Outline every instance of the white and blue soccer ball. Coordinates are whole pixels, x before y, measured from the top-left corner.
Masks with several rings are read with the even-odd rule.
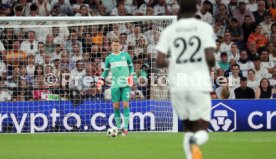
[[[119,132],[117,128],[109,128],[107,131],[107,136],[112,137],[116,137],[117,136]]]

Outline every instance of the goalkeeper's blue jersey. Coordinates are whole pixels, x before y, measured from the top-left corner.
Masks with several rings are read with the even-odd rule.
[[[102,74],[102,78],[106,78],[110,70],[112,73],[112,87],[126,87],[127,85],[127,78],[134,73],[134,69],[132,60],[130,56],[127,52],[121,52],[118,54],[111,53],[109,56],[106,57],[105,64],[104,72]]]

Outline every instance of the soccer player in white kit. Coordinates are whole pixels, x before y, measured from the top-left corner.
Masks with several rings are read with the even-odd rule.
[[[216,46],[215,38],[215,34],[212,27],[207,23],[201,21],[194,18],[197,10],[195,0],[179,0],[180,8],[178,15],[178,21],[167,27],[162,33],[158,44],[156,48],[158,52],[156,63],[157,67],[163,68],[168,66],[169,72],[168,74],[170,90],[171,90],[172,104],[178,115],[179,119],[183,121],[184,129],[185,133],[184,134],[183,146],[187,159],[202,159],[202,154],[200,148],[201,145],[207,142],[208,138],[207,128],[209,124],[211,113],[211,100],[210,93],[212,89],[210,74],[209,69],[215,65],[214,51]]]

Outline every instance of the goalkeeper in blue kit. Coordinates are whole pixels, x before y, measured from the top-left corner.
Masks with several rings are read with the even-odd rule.
[[[113,101],[114,115],[117,128],[121,129],[120,107],[120,101],[122,101],[124,110],[123,112],[124,116],[124,126],[122,130],[122,135],[125,136],[128,134],[128,128],[130,112],[129,104],[130,94],[131,89],[129,88],[133,85],[133,81],[134,69],[132,60],[130,56],[127,52],[122,52],[120,51],[121,47],[120,40],[118,39],[114,39],[113,38],[111,47],[112,49],[112,53],[108,56],[106,57],[105,62],[105,66],[104,71],[101,76],[101,79],[98,80],[97,85],[96,84],[97,89],[101,89],[102,85],[104,84],[104,80],[108,75],[109,71],[111,71],[112,75],[111,93],[112,103]]]

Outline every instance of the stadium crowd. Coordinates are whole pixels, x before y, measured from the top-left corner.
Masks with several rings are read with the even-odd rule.
[[[43,27],[18,27],[19,23],[15,22],[0,26],[0,101],[62,100],[103,99],[110,100],[110,89],[108,85],[101,91],[97,90],[94,84],[100,76],[103,70],[105,58],[111,51],[111,40],[115,37],[120,38],[122,45],[122,51],[127,51],[133,60],[138,81],[143,84],[132,87],[131,100],[142,99],[168,99],[169,93],[167,86],[152,86],[150,80],[145,84],[153,74],[159,77],[166,75],[166,70],[155,70],[153,62],[156,54],[155,47],[161,32],[169,23],[164,21],[160,24],[155,24],[151,20],[141,22],[130,22],[86,25],[56,24],[48,24]],[[216,36],[217,47],[215,55],[217,64],[211,71],[214,81],[214,91],[211,97],[215,99],[273,98],[276,93],[276,22],[275,0],[198,0],[198,11],[196,17],[208,23],[213,26]],[[0,9],[0,16],[121,16],[176,15],[179,7],[176,0],[42,0],[1,0]],[[111,83],[108,79],[105,83]]]

